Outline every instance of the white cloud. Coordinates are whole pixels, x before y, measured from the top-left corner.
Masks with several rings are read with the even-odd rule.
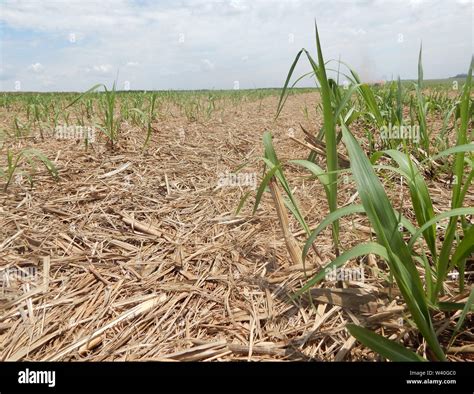
[[[93,70],[99,73],[101,73],[106,74],[110,72],[112,68],[112,66],[108,64],[102,64],[100,65],[95,65],[93,66]]]
[[[244,11],[248,9],[249,7],[246,3],[241,0],[231,0],[230,3],[230,7],[238,11]]]
[[[208,59],[202,59],[201,62],[205,71],[213,71],[215,68],[215,64],[213,63]]]
[[[140,64],[138,62],[130,61],[126,63],[126,66],[129,67],[136,67]]]
[[[28,70],[30,70],[34,72],[35,73],[40,73],[44,71],[44,67],[41,63],[37,62],[33,64],[32,63],[29,67],[28,65]]]
[[[358,28],[354,28],[356,29],[350,29],[350,32],[354,35],[366,35],[367,33],[364,29]]]

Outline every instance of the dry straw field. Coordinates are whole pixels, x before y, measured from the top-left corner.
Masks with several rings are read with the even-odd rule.
[[[356,73],[344,64],[326,63],[316,34],[316,48],[298,53],[283,89],[186,92],[125,92],[101,84],[84,93],[3,93],[0,97],[1,158],[0,229],[0,360],[194,360],[442,360],[473,360],[473,261],[474,235],[472,67],[464,79],[433,85],[424,80],[421,47],[417,81],[391,81],[379,86],[362,83]],[[293,74],[295,62],[305,62],[315,82],[316,89],[290,89],[299,76]]]

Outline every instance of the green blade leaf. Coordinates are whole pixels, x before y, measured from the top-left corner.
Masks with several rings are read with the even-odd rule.
[[[400,362],[414,362],[427,361],[417,354],[396,342],[389,340],[365,328],[352,324],[347,324],[346,326],[350,334],[363,344],[384,357],[390,360]]]
[[[361,213],[365,212],[362,205],[348,205],[350,206],[342,207],[326,216],[322,221],[312,233],[306,242],[303,249],[302,254],[303,261],[305,261],[308,252],[316,238],[328,225],[339,219],[344,216],[356,213]]]
[[[375,254],[380,256],[386,260],[389,259],[385,248],[379,244],[372,242],[368,243],[362,244],[357,245],[351,249],[338,256],[335,260],[325,266],[321,271],[308,281],[305,284],[302,288],[295,293],[294,298],[301,296],[305,292],[307,291],[326,276],[328,270],[336,269],[344,264],[348,261],[357,257],[370,254]]]

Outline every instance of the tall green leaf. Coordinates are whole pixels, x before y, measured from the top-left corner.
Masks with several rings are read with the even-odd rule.
[[[348,151],[354,176],[362,203],[369,219],[375,231],[379,243],[386,248],[388,256],[388,262],[391,272],[396,280],[401,293],[420,331],[438,359],[445,360],[445,355],[438,341],[432,323],[421,280],[409,249],[398,230],[398,220],[394,213],[393,209],[380,181],[376,175],[369,160],[364,153],[354,137],[343,124],[343,139]]]

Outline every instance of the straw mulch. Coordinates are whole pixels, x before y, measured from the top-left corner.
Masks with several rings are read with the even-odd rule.
[[[305,141],[299,122],[313,132],[322,119],[305,119],[301,107],[319,100],[316,94],[290,96],[282,117],[274,122],[277,97],[264,98],[260,108],[254,103],[246,103],[214,115],[210,121],[189,122],[183,117],[169,118],[154,124],[156,131],[146,153],[141,153],[144,131],[123,123],[120,142],[113,150],[98,141],[87,152],[80,142],[35,139],[27,142],[46,153],[57,165],[61,177],[57,183],[42,169],[35,174],[33,188],[18,177],[5,194],[0,192],[0,268],[7,269],[35,266],[38,276],[32,281],[12,281],[0,291],[0,360],[186,360],[376,360],[377,356],[356,342],[344,329],[348,321],[363,324],[415,348],[420,345],[418,334],[405,322],[400,325],[404,310],[396,289],[389,289],[377,274],[386,270],[386,266],[371,256],[363,260],[365,282],[324,283],[312,291],[312,304],[306,298],[293,302],[288,296],[305,282],[303,266],[293,260],[287,246],[289,237],[301,249],[306,236],[288,215],[286,234],[281,229],[281,211],[277,212],[274,199],[278,189],[266,194],[256,214],[251,214],[255,191],[238,217],[235,212],[240,199],[249,187],[218,187],[219,175],[247,163],[242,173],[257,173],[257,183],[261,178],[262,131],[271,129],[281,159],[305,158],[309,150],[289,136]],[[328,213],[322,187],[317,182],[303,178],[304,171],[291,167],[288,176],[310,224],[314,226]],[[342,220],[342,246],[347,248],[372,237],[365,219]],[[329,230],[317,239],[315,247],[321,258],[313,251],[305,266],[309,276],[334,257]],[[353,184],[343,184],[339,204],[344,205],[357,198]],[[449,189],[441,183],[433,186],[434,200],[448,201]],[[393,185],[394,200],[410,206]],[[449,355],[453,360],[468,357],[469,352]],[[447,322],[440,313],[439,326]]]

